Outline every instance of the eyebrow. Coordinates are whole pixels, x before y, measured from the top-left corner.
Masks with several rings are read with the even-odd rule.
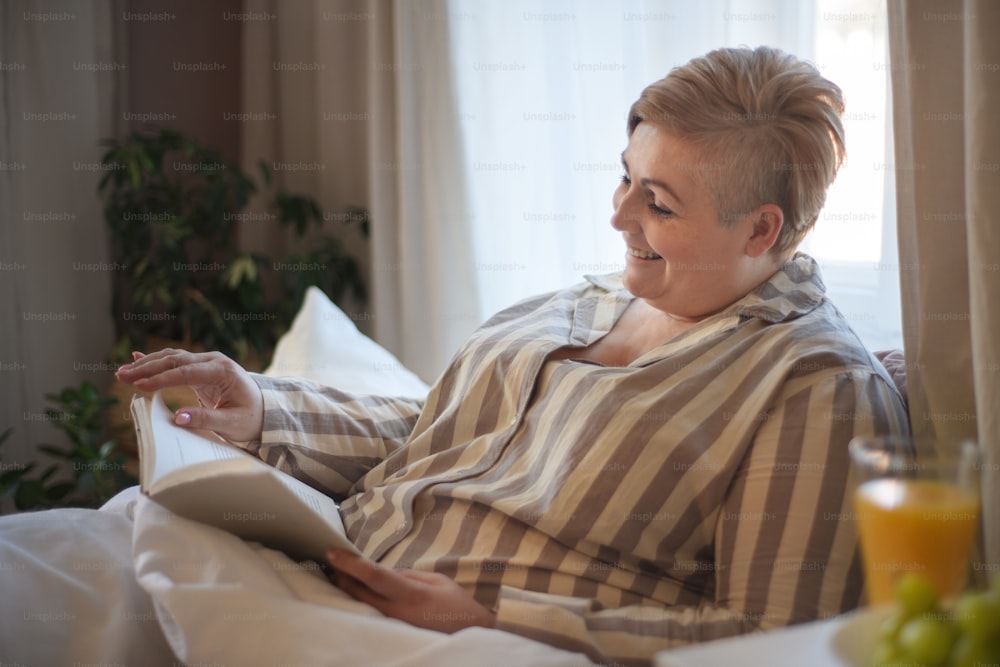
[[[674,189],[665,182],[649,178],[643,178],[638,182],[644,187],[655,186],[665,191],[675,199],[679,205],[683,205],[683,201],[677,194]],[[629,168],[623,152],[621,155],[621,161],[624,168],[628,173]]]

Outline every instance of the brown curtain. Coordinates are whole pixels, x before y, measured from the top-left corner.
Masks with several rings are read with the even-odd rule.
[[[68,0],[26,1],[0,4],[0,154],[0,434],[10,429],[10,439],[0,449],[0,472],[16,470],[36,460],[38,443],[65,443],[44,410],[55,407],[45,396],[88,380],[103,390],[109,384],[113,369],[106,362],[113,340],[110,300],[109,260],[106,226],[96,189],[100,176],[101,140],[117,134],[122,126],[122,102],[124,90],[125,56],[121,17],[123,4],[118,0],[78,3]],[[41,469],[52,460],[43,456],[39,461]]]
[[[1000,22],[1000,4],[994,0],[889,0],[890,67],[892,83],[900,265],[915,268],[901,273],[904,336],[913,431],[921,448],[943,447],[969,438],[978,441],[982,454],[983,515],[985,563],[977,563],[976,572],[987,572],[1000,564],[1000,218],[1000,40],[995,39]]]

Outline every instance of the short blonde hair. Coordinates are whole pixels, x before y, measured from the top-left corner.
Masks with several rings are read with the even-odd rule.
[[[711,195],[724,224],[729,224],[761,205],[771,203],[781,206],[785,222],[773,249],[778,253],[794,249],[815,223],[824,204],[826,193],[845,157],[845,141],[841,117],[844,111],[843,93],[837,85],[824,78],[814,66],[772,47],[718,49],[672,70],[666,77],[646,87],[630,109],[627,128],[629,137],[641,121],[660,124],[672,134],[700,149],[702,161],[692,166]]]

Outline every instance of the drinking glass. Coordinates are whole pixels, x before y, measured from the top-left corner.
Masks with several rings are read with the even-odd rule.
[[[853,494],[869,604],[892,602],[895,579],[905,572],[917,572],[931,582],[943,598],[957,596],[966,584],[971,550],[978,526],[980,508],[978,450],[972,442],[965,442],[954,448],[938,447],[934,454],[918,454],[911,439],[899,437],[856,437],[848,444],[851,460],[859,482]]]

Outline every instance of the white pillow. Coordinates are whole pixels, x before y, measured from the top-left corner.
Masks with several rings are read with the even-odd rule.
[[[271,363],[262,374],[269,376],[292,376],[305,379],[353,393],[424,398],[429,387],[413,373],[402,365],[396,357],[359,331],[353,321],[329,299],[320,288],[312,286],[307,289],[303,303],[290,328],[278,341]]]

